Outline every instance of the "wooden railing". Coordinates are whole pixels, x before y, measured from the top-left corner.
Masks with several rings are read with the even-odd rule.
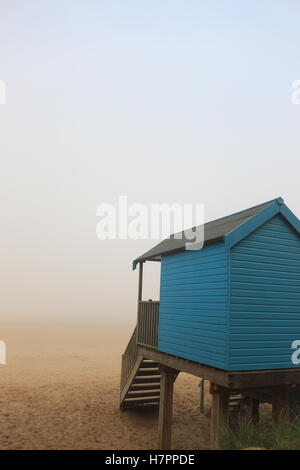
[[[133,333],[125,351],[123,355],[122,355],[121,378],[121,390],[122,390],[138,357],[137,338],[137,328],[136,326]]]
[[[159,316],[159,301],[139,301],[138,306],[138,312],[137,335],[137,343],[143,345],[149,346],[155,348],[157,347],[158,316]]]
[[[157,347],[158,314],[159,310],[159,301],[138,301],[138,320],[137,325],[132,335],[124,353],[122,356],[121,377],[121,390],[122,390],[138,358],[138,345],[148,346],[153,348]]]

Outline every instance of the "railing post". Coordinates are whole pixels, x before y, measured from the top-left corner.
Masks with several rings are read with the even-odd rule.
[[[143,278],[143,262],[140,262],[139,265],[139,276],[138,293],[138,301],[140,301],[142,300],[142,296]]]
[[[138,338],[140,334],[140,326],[141,328],[140,321],[140,310],[141,306],[140,302],[142,301],[142,297],[143,277],[143,262],[140,262],[139,265],[139,272],[138,289],[137,316],[137,333],[136,340],[138,343]]]

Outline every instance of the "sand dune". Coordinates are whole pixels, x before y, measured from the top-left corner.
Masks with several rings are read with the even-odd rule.
[[[157,449],[157,413],[151,410],[120,412],[118,408],[120,362],[121,354],[130,336],[130,329],[72,326],[11,326],[7,325],[2,328],[1,338],[7,343],[7,364],[0,367],[1,390],[0,395],[0,449]],[[173,449],[209,449],[209,419],[198,413],[199,397],[198,379],[182,373],[175,383],[174,406]]]

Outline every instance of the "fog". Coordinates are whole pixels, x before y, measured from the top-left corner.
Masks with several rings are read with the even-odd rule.
[[[300,30],[298,24],[300,5],[294,1],[285,1],[219,2],[140,0],[74,1],[0,0],[0,78],[6,84],[6,103],[0,105],[1,277],[1,317],[3,321],[40,323],[45,321],[105,324],[135,324],[137,296],[137,271],[132,271],[132,260],[156,244],[157,240],[99,240],[96,235],[96,210],[100,203],[117,204],[120,195],[127,195],[129,203],[183,203],[204,204],[206,221],[282,196],[295,215],[300,216],[299,187],[300,107],[291,103],[292,82],[300,78],[299,55]],[[146,263],[144,297],[157,299],[159,295],[159,263]]]

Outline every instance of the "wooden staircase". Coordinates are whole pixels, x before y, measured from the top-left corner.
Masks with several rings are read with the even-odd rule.
[[[132,381],[128,385],[128,387],[122,398],[121,408],[124,409],[142,405],[153,406],[158,406],[160,398],[160,374],[158,365],[152,361],[143,359],[140,364],[138,369]]]
[[[143,406],[159,406],[160,398],[160,380],[161,378],[158,364],[151,360],[146,359],[138,354],[137,341],[137,329],[135,329],[126,349],[122,357],[121,386],[120,389],[120,409],[125,409]]]

